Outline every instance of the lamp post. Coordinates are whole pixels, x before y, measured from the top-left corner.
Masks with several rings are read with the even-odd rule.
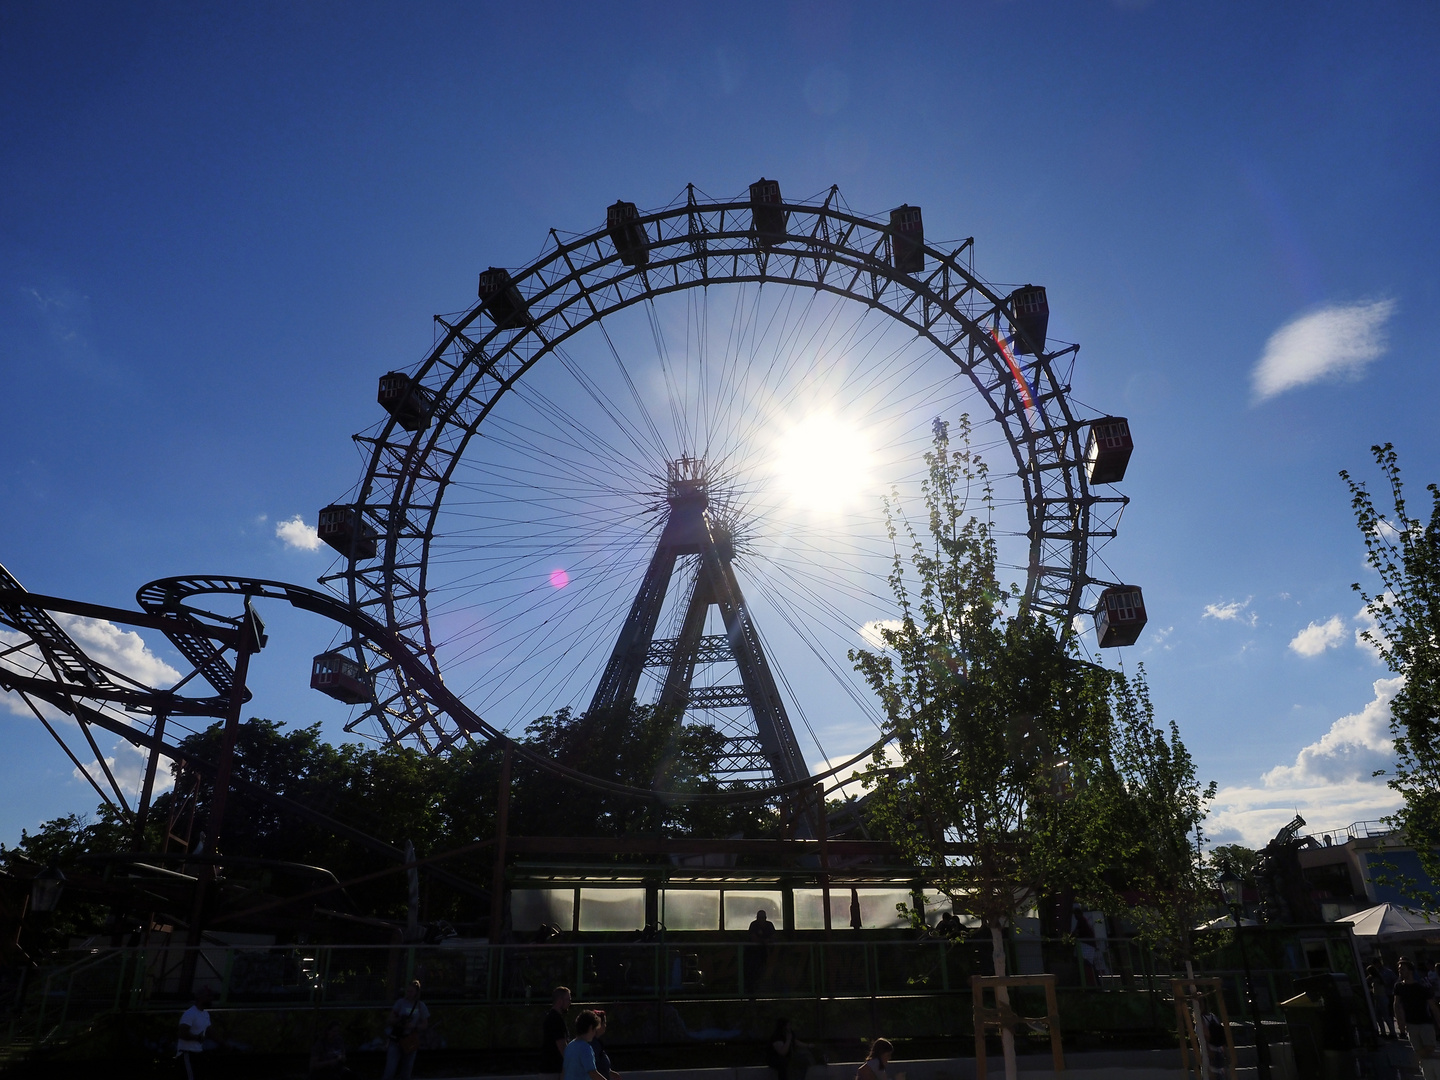
[[[31,910],[38,912],[53,912],[58,905],[66,880],[65,876],[54,864],[37,874],[32,881]]]
[[[1251,1022],[1254,1028],[1258,1080],[1270,1080],[1270,1064],[1268,1050],[1257,1006],[1253,980],[1241,924],[1243,883],[1240,877],[1228,870],[1221,875],[1219,882],[1225,904],[1230,910],[1235,923],[1236,939],[1240,950]]]

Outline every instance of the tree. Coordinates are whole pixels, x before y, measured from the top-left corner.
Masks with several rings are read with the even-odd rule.
[[[1146,912],[1140,926],[1150,935],[1178,937],[1201,886],[1192,841],[1214,789],[1200,791],[1191,759],[1172,724],[1168,734],[1156,724],[1143,673],[1132,682],[1085,662],[998,577],[992,491],[984,462],[969,450],[969,418],[961,417],[954,449],[948,425],[937,420],[922,487],[927,521],[920,530],[907,518],[897,494],[886,500],[885,514],[895,553],[889,578],[900,618],[879,631],[886,647],[849,654],[882,703],[900,762],[878,751],[867,772],[870,820],[959,907],[979,917],[990,933],[995,974],[1005,974],[1004,931],[1046,894],[1085,900],[1108,911]],[[1007,1075],[1013,1075],[1013,1041],[1005,1032]]]
[[[889,580],[900,613],[898,624],[881,628],[885,650],[853,650],[849,657],[880,699],[901,760],[898,769],[879,751],[867,772],[872,818],[955,904],[978,916],[991,935],[994,972],[1005,974],[1004,934],[1045,885],[1045,856],[1062,847],[1071,744],[1088,741],[1104,714],[1104,678],[1073,662],[1048,625],[1024,608],[1010,610],[1016,590],[1000,586],[992,492],[985,463],[969,450],[970,421],[961,416],[958,449],[951,449],[949,425],[936,420],[922,490],[929,524],[922,535],[906,516],[896,493],[884,502],[888,532],[895,549]],[[1013,1036],[1003,1032],[1007,1075],[1014,1075]]]
[[[1405,497],[1397,455],[1391,443],[1370,448],[1389,489],[1390,515],[1378,511],[1364,483],[1353,480],[1347,470],[1340,473],[1352,495],[1352,508],[1366,548],[1368,565],[1380,576],[1382,589],[1374,596],[1357,583],[1351,586],[1361,596],[1375,627],[1362,631],[1362,637],[1376,648],[1390,670],[1405,679],[1391,703],[1391,729],[1394,736],[1395,764],[1386,782],[1404,801],[1390,821],[1406,834],[1433,886],[1423,901],[1432,906],[1440,901],[1440,837],[1440,485],[1427,484],[1431,504],[1428,521],[1410,515]]]

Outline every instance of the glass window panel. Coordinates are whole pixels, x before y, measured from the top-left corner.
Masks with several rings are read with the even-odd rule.
[[[570,931],[573,925],[574,901],[574,889],[515,889],[511,893],[512,928],[516,931],[535,931],[543,924],[553,925],[564,931]]]
[[[925,922],[932,927],[936,925],[944,915],[951,910],[951,900],[945,893],[926,890],[922,893],[925,907]]]
[[[718,930],[720,926],[720,890],[681,890],[665,890],[663,919],[667,930]]]
[[[818,930],[824,928],[823,891],[817,888],[795,888],[794,893],[795,917],[795,928],[802,930]]]
[[[724,890],[724,930],[746,930],[754,919],[758,910],[765,909],[768,919],[779,930],[785,929],[783,922],[782,895],[779,890]]]
[[[643,929],[645,920],[645,889],[626,888],[622,889],[580,889],[580,917],[579,926],[582,931],[618,931]]]
[[[865,929],[906,927],[908,921],[899,914],[896,905],[902,903],[908,906],[913,905],[913,897],[908,889],[862,889],[855,890],[859,899],[862,924]],[[844,895],[845,926],[850,926],[850,896]],[[832,924],[839,921],[832,914]],[[832,889],[832,903],[836,894]]]

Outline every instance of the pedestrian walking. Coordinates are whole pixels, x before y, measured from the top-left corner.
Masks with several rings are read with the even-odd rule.
[[[577,1018],[575,1028],[575,1038],[565,1047],[562,1080],[606,1080],[597,1069],[594,1051],[592,1044],[599,1027],[599,1019],[595,1013],[584,1009]]]
[[[1413,965],[1406,959],[1399,962],[1399,981],[1395,987],[1396,1018],[1402,1031],[1406,1034],[1417,1063],[1426,1080],[1440,1080],[1440,1058],[1436,1058],[1436,1031],[1440,1021],[1440,1007],[1429,987],[1417,980]]]
[[[211,1027],[211,1018],[208,1010],[212,1000],[212,992],[207,985],[195,990],[191,1006],[183,1013],[179,1023],[176,1052],[182,1060],[187,1080],[195,1080],[195,1058],[204,1051],[204,1038]]]
[[[421,986],[419,980],[412,980],[403,997],[396,1001],[390,1012],[387,1027],[388,1040],[386,1062],[382,1080],[410,1080],[419,1046],[422,1032],[428,1028],[429,1009],[420,998]]]
[[[1372,962],[1366,966],[1365,971],[1368,986],[1375,1009],[1381,1035],[1387,1038],[1395,1038],[1395,1023],[1393,1005],[1393,994],[1383,978],[1379,963]]]
[[[569,1039],[566,1019],[572,1000],[570,988],[558,986],[552,991],[552,1005],[543,1020],[541,1046],[541,1073],[558,1076],[564,1071],[564,1055]]]
[[[598,1026],[591,1045],[595,1058],[596,1070],[608,1080],[622,1080],[621,1074],[613,1069],[608,1053],[605,1048],[603,1041],[608,1029],[607,1015],[605,1010],[593,1010],[598,1020]]]
[[[886,1068],[894,1051],[893,1044],[885,1038],[877,1038],[872,1042],[870,1050],[866,1060],[857,1071],[856,1080],[887,1080]]]

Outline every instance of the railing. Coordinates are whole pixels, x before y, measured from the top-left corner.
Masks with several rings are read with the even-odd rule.
[[[765,948],[742,942],[576,943],[494,946],[462,939],[435,946],[200,946],[195,957],[193,987],[210,987],[219,1009],[246,1011],[274,1009],[384,1009],[413,977],[421,980],[430,1007],[491,1005],[501,1007],[545,1004],[554,985],[570,985],[577,1000],[620,1007],[627,1003],[660,1005],[792,1000],[790,1008],[837,999],[968,998],[970,975],[991,973],[989,940],[776,942]],[[99,949],[34,977],[11,1029],[40,1044],[81,1029],[108,1012],[175,1012],[182,1008],[181,979],[189,951],[183,947]],[[1113,939],[1095,947],[1022,938],[1011,942],[1010,971],[1022,973],[1055,973],[1067,1027],[1161,1027],[1167,1010],[1160,1005],[1173,971],[1137,941]],[[1304,969],[1254,972],[1269,1014]],[[1196,974],[1220,975],[1235,1013],[1241,1004],[1239,971],[1197,969]],[[950,1013],[958,1018],[969,1013],[965,1002],[957,999]]]

